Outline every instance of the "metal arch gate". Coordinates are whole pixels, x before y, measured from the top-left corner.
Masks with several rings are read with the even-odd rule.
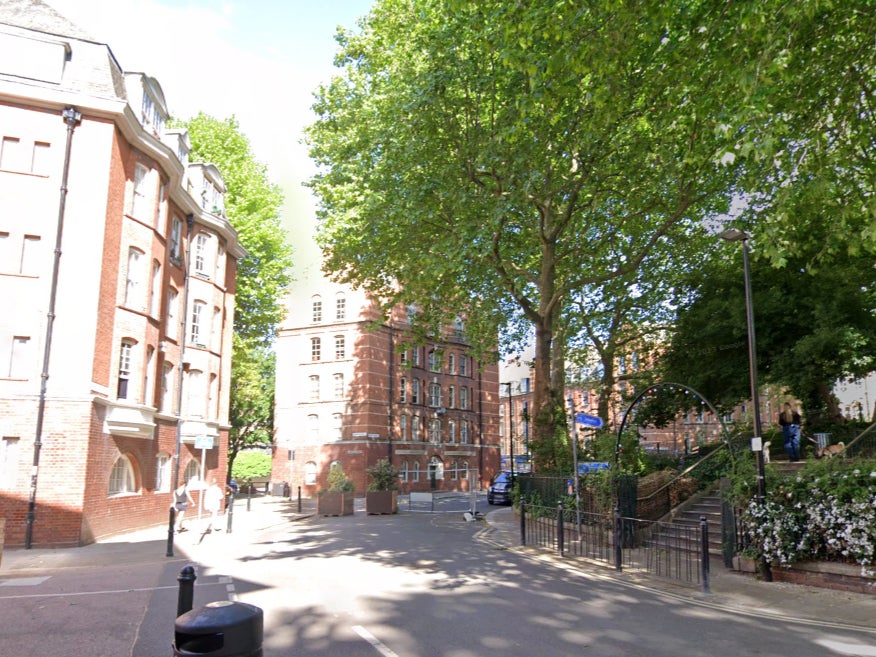
[[[619,471],[619,460],[622,447],[621,444],[623,432],[629,415],[635,406],[647,395],[661,388],[680,388],[692,394],[706,404],[714,414],[718,421],[721,428],[722,440],[732,455],[732,447],[728,430],[715,406],[698,391],[687,385],[671,382],[663,382],[649,386],[634,398],[624,413],[621,420],[618,430],[615,451],[615,468]]]

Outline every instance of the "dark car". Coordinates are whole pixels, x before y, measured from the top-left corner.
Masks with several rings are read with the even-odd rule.
[[[513,488],[513,477],[511,472],[507,471],[502,471],[495,475],[489,486],[487,494],[487,500],[490,505],[497,504],[511,504],[511,495]]]

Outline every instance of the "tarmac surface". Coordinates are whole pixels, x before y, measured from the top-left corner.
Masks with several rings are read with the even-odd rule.
[[[839,591],[783,582],[762,582],[751,576],[728,570],[719,560],[712,560],[709,593],[663,580],[563,558],[542,549],[520,546],[519,525],[511,507],[498,507],[478,519],[485,527],[478,535],[480,539],[558,568],[564,568],[572,577],[576,573],[603,578],[635,588],[654,590],[679,599],[686,599],[747,615],[809,623],[825,627],[844,628],[876,632],[876,595]],[[160,550],[155,550],[156,542],[167,539],[167,526],[160,526],[112,537],[84,547],[56,549],[6,549],[0,561],[0,598],[6,587],[19,585],[28,578],[44,577],[69,569],[94,567],[104,564],[154,565],[156,569],[166,568],[170,559]],[[189,518],[193,529],[174,537],[174,556],[181,561],[190,560],[207,567],[221,563],[228,553],[257,542],[260,533],[314,515],[316,502],[309,500],[296,501],[283,498],[263,497],[251,499],[249,511],[245,499],[238,500],[232,519],[232,532],[228,534],[225,515],[220,518],[224,543],[228,548],[225,556],[209,546],[195,526],[196,518]],[[411,510],[403,497],[399,499],[401,511]],[[357,513],[364,513],[361,500],[357,500]]]

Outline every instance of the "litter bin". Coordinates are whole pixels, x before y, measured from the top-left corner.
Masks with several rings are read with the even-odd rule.
[[[192,657],[206,655],[213,657],[262,657],[263,625],[263,612],[261,608],[245,603],[225,601],[218,601],[188,612],[178,617],[175,622],[175,638],[173,646],[173,657]]]

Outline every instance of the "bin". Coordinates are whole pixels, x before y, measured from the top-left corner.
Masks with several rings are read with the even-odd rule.
[[[178,617],[175,622],[175,634],[173,648],[173,657],[192,657],[206,655],[213,657],[262,657],[263,625],[263,611],[258,607],[245,603],[226,601],[218,601],[188,612]]]

